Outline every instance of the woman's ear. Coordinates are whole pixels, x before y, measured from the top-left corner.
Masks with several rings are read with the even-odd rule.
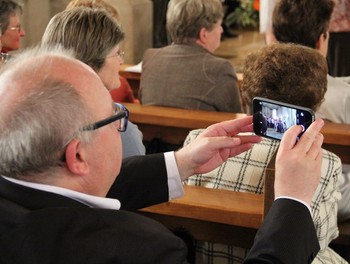
[[[208,33],[206,28],[202,27],[199,33],[199,41],[202,43],[206,43],[207,33]]]
[[[66,162],[68,170],[73,174],[83,176],[81,175],[86,175],[89,171],[89,166],[86,160],[86,153],[81,143],[78,139],[72,139],[74,140],[70,141],[66,148],[65,157],[66,155]]]

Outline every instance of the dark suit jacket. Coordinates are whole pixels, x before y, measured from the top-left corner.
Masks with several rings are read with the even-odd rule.
[[[320,249],[316,234],[315,228],[310,213],[306,207],[300,203],[289,199],[278,199],[273,204],[269,212],[255,238],[254,244],[249,253],[244,263],[248,264],[257,263],[272,263],[295,264],[302,264],[311,263]]]
[[[0,177],[0,263],[75,263],[182,263],[186,261],[187,250],[185,244],[162,225],[152,220],[133,213],[121,210],[92,209],[83,204],[63,196],[22,186],[8,181]],[[143,170],[136,181],[132,172],[136,167],[125,169],[130,175],[121,172],[119,186],[129,183],[130,187],[125,189],[126,193],[120,194],[121,200],[127,195],[132,194],[131,202],[123,204],[127,208],[138,208],[157,201],[162,202],[167,189],[166,176],[163,155],[156,155],[151,158],[147,157],[151,170]],[[123,192],[123,188],[114,188],[111,192]],[[150,160],[158,160],[158,166],[154,166]],[[136,199],[145,195],[147,199]],[[162,191],[157,190],[157,186]]]
[[[93,209],[69,198],[59,195],[22,186],[8,181],[0,177],[0,263],[123,263],[185,263],[187,251],[184,243],[160,224],[152,220],[124,210]],[[290,260],[294,263],[307,263],[305,262],[294,262],[295,255],[300,254],[297,259],[302,260],[310,258],[317,240],[310,215],[306,208],[296,202],[285,205],[283,201],[275,204],[257,239],[256,245],[250,254],[249,263],[262,263],[262,252],[276,256],[286,263]],[[126,209],[135,209],[168,199],[167,182],[163,155],[151,155],[143,159],[138,157],[127,160],[115,184],[111,189],[109,196],[118,196]],[[294,218],[304,220],[296,225],[288,214],[292,214]],[[275,217],[281,213],[289,217],[281,217],[276,224]],[[280,246],[281,241],[289,242],[285,248]],[[298,241],[294,238],[298,230],[298,237]],[[283,237],[291,235],[287,240]],[[125,198],[130,195],[130,199]]]

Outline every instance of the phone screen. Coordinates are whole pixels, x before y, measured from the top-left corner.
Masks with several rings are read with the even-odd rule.
[[[255,134],[265,137],[274,139],[281,140],[284,133],[288,128],[294,125],[299,125],[303,126],[303,132],[308,128],[315,118],[314,113],[311,109],[289,104],[259,97],[255,97],[253,100],[253,118],[254,130]],[[302,132],[298,137],[300,139]]]

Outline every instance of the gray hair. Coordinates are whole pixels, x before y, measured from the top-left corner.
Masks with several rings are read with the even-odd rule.
[[[124,33],[121,28],[116,19],[107,13],[105,9],[84,7],[76,7],[57,14],[50,21],[44,33],[42,40],[42,44],[59,44],[68,49],[74,49],[77,59],[87,64],[97,72],[104,66],[106,57],[114,47],[124,39]]]
[[[65,146],[74,138],[78,138],[85,142],[89,142],[92,133],[81,132],[81,128],[91,123],[91,115],[84,100],[69,82],[55,77],[53,71],[41,78],[34,77],[39,73],[36,69],[19,70],[23,67],[18,66],[29,58],[35,59],[39,56],[45,56],[45,62],[39,70],[43,67],[50,68],[50,63],[58,56],[69,58],[70,56],[63,54],[61,48],[59,52],[52,50],[41,51],[37,50],[28,51],[14,59],[2,68],[0,75],[0,93],[7,93],[14,90],[18,96],[13,101],[13,96],[9,100],[0,98],[1,107],[0,116],[0,174],[10,177],[24,179],[49,170],[55,171],[64,163],[60,160],[65,152]],[[18,80],[23,72],[28,79]],[[21,93],[24,88],[27,92]]]
[[[22,9],[22,5],[18,2],[11,0],[0,0],[0,26],[2,34],[5,32],[9,25],[9,19],[10,15],[16,15],[14,14],[19,13],[21,14],[23,10]]]
[[[218,0],[171,0],[168,5],[167,18],[167,24],[166,24],[168,33],[171,39],[174,43],[181,44],[191,43],[198,39],[200,30],[203,28],[210,30],[219,20],[223,18],[223,10],[222,3]]]

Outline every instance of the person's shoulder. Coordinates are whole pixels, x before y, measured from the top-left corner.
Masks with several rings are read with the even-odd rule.
[[[143,62],[147,61],[148,59],[153,57],[163,49],[161,48],[150,48],[146,50],[143,55]]]
[[[343,96],[349,95],[350,97],[350,85],[348,82],[349,79],[345,78],[336,78],[329,75],[327,77],[328,84],[327,87],[330,91],[334,92],[338,91],[338,92],[343,94]]]
[[[230,61],[224,58],[220,57],[219,57],[216,55],[208,52],[205,56],[205,58],[204,56],[205,62],[208,67],[213,73],[218,72],[221,74],[225,74],[227,73],[231,74],[235,74],[235,72],[234,67]]]

